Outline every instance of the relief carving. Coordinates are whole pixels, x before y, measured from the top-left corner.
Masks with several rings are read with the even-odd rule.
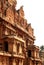
[[[23,19],[24,15],[23,6],[21,6],[19,10],[19,14]]]
[[[14,13],[12,7],[9,7],[6,12],[6,16],[8,20],[9,21],[11,21],[9,22],[13,24],[14,22]]]

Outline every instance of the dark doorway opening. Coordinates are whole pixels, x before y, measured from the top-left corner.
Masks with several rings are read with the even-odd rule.
[[[36,62],[36,65],[38,65],[38,62]]]
[[[31,50],[28,50],[28,57],[31,57]]]
[[[4,50],[3,49],[3,45],[4,44],[0,43],[0,51]]]
[[[4,43],[4,51],[8,52],[8,42],[6,40]]]

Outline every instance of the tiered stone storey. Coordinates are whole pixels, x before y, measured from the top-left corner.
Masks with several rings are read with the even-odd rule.
[[[27,20],[24,18],[24,14],[23,7],[22,5],[19,10],[16,10],[16,7],[15,9],[17,2],[16,0],[0,0],[0,65],[41,65],[41,61],[39,57],[39,47],[35,46],[34,43],[35,38],[34,35],[34,31],[32,27],[31,28],[31,24],[27,24]]]

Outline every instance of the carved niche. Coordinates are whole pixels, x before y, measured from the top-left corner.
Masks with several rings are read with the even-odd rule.
[[[32,29],[31,24],[28,24],[27,29],[27,30],[32,37],[34,33],[33,27]]]
[[[17,1],[15,0],[8,0],[9,3],[11,3],[9,4],[13,6],[13,4],[15,8],[16,7]]]
[[[7,9],[6,14],[6,16],[9,22],[12,24],[14,23],[14,12],[11,6]]]
[[[2,13],[2,16],[6,16],[6,11],[9,6],[9,4],[7,0],[0,0],[0,13]]]

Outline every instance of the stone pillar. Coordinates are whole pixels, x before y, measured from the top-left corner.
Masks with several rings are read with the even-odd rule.
[[[32,53],[32,57],[34,57],[34,52],[32,50],[31,55]]]
[[[22,65],[23,65],[23,59],[22,61]]]
[[[34,57],[36,57],[36,51],[34,51]]]
[[[39,52],[37,52],[37,56],[39,59]]]
[[[13,51],[13,43],[11,42],[9,42],[8,47],[8,51],[11,52]]]
[[[9,62],[9,57],[7,57],[6,60],[6,65],[10,65]]]
[[[29,65],[33,65],[32,60],[29,60]]]
[[[19,65],[23,65],[23,61],[22,58],[19,62]]]
[[[17,46],[16,41],[14,41],[13,46],[13,52],[16,53],[17,53]]]
[[[13,59],[13,65],[16,65],[16,61],[17,60]]]
[[[0,65],[2,65],[2,59],[0,55]]]
[[[5,34],[6,35],[8,35],[8,29],[6,27]]]
[[[7,65],[6,62],[7,62],[5,56],[3,60],[3,65]]]
[[[19,54],[22,54],[22,47],[20,43],[19,50]]]
[[[19,62],[19,65],[23,65],[21,63],[21,59]]]

